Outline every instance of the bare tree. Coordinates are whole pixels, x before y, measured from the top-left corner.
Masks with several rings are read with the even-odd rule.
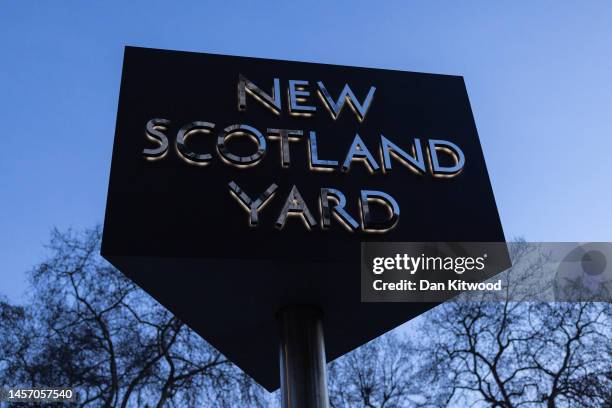
[[[421,347],[431,354],[426,370],[438,385],[435,389],[438,398],[444,392],[447,406],[468,405],[498,407],[604,407],[612,401],[612,365],[611,352],[612,318],[610,304],[602,302],[518,302],[507,296],[505,300],[457,301],[445,303],[428,314],[422,330],[431,334]],[[533,246],[517,245],[512,254],[516,263],[530,251],[537,250]],[[536,270],[543,265],[531,265]],[[512,281],[505,286],[512,288]],[[541,253],[540,261],[546,255]]]
[[[340,358],[329,365],[330,407],[335,408],[392,408],[420,406],[422,402],[418,380],[418,364],[418,356],[414,355],[415,350],[407,338],[402,338],[391,332],[363,346]]]
[[[0,302],[0,386],[57,386],[72,387],[80,392],[79,406],[204,406],[233,407],[238,403],[242,406],[265,406],[265,394],[247,377],[226,359],[99,256],[100,227],[80,233],[54,231],[49,247],[50,257],[31,271],[31,302],[20,308]]]
[[[487,406],[508,408],[521,407],[609,407],[612,400],[612,312],[610,303],[584,302],[534,302],[524,290],[540,291],[542,287],[524,284],[525,278],[543,269],[547,254],[534,252],[536,247],[519,242],[511,247],[514,264],[531,259],[522,270],[526,275],[504,273],[506,295],[494,299],[473,297],[467,300],[447,302],[425,314],[417,324],[411,323],[412,335],[406,338],[390,332],[329,364],[330,404],[332,408],[386,408]],[[99,257],[100,228],[79,233],[54,231],[49,247],[50,257],[31,271],[30,299],[24,306],[15,306],[0,298],[0,386],[69,386],[79,391],[79,405],[120,407],[143,406],[269,407],[278,405],[277,395],[270,396],[208,344],[111,266]]]

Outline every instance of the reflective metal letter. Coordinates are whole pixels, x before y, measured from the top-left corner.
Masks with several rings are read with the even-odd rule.
[[[251,227],[256,227],[258,224],[258,213],[269,201],[273,196],[277,188],[277,185],[273,183],[268,188],[258,199],[253,201],[234,181],[229,182],[230,191],[232,194],[247,211],[249,214],[249,223]]]
[[[220,156],[228,162],[239,167],[248,167],[256,164],[262,159],[265,154],[267,145],[265,137],[256,129],[250,126],[242,124],[236,124],[238,125],[227,126],[219,135],[217,139],[217,149]],[[225,143],[227,139],[234,136],[247,136],[257,143],[257,152],[248,156],[239,156],[229,151]]]
[[[276,222],[276,227],[281,230],[284,226],[288,216],[301,216],[306,226],[309,230],[317,224],[296,186],[294,185]]]
[[[237,87],[238,95],[238,111],[246,111],[246,91],[248,93],[277,115],[280,114],[281,108],[281,101],[280,82],[279,78],[274,78],[274,85],[271,96],[264,92],[258,87],[241,74],[239,74],[238,89]]]
[[[189,149],[186,143],[188,137],[196,133],[204,133],[209,134],[214,129],[215,125],[209,122],[194,121],[185,125],[179,130],[175,144],[178,155],[188,163],[198,165],[207,165],[211,160],[213,155],[206,153],[198,154]]]
[[[334,214],[344,227],[351,231],[358,228],[359,226],[358,222],[345,211],[346,199],[343,193],[338,190],[331,188],[322,188],[320,196],[321,212],[321,226],[324,230],[330,228],[332,212]],[[329,198],[330,198],[336,201],[338,203],[332,208],[330,208]]]
[[[433,140],[429,140],[429,149],[430,162],[432,167],[431,169],[432,175],[439,177],[453,177],[460,173],[464,166],[465,162],[465,156],[461,149],[455,144],[449,141],[437,140],[431,139]],[[437,151],[442,151],[451,155],[455,161],[455,165],[446,167],[439,164]]]
[[[362,228],[365,232],[382,233],[392,229],[398,224],[400,213],[400,209],[398,204],[395,199],[388,194],[380,191],[366,190],[362,190],[360,202],[362,217]],[[376,221],[372,220],[369,205],[370,201],[384,205],[389,211],[390,217],[386,220]]]
[[[324,85],[320,80],[317,84],[319,89],[317,93],[330,113],[333,119],[337,119],[346,101],[355,113],[359,121],[363,121],[371,104],[376,88],[372,85],[363,103],[361,104],[347,83],[345,85],[340,95],[335,102],[332,97]]]
[[[168,149],[168,137],[161,131],[165,131],[170,123],[167,119],[156,118],[148,121],[146,125],[146,129],[145,134],[148,139],[158,144],[158,147],[152,149],[144,148],[143,153],[146,160],[153,161],[165,157]]]
[[[343,164],[341,168],[342,172],[348,172],[350,168],[351,162],[354,160],[358,160],[362,161],[367,165],[370,172],[376,172],[379,170],[379,166],[361,138],[358,133],[356,135]]]
[[[414,144],[412,147],[413,155],[416,155],[416,158],[410,155],[389,140],[381,134],[380,148],[383,159],[383,167],[386,172],[390,172],[392,168],[391,159],[391,155],[415,173],[419,174],[419,170],[424,173],[426,170],[425,165],[425,161],[421,146],[420,139],[416,138],[414,140]]]
[[[303,130],[274,129],[267,129],[268,138],[280,141],[281,161],[282,167],[290,167],[290,155],[289,142],[294,141],[299,141],[303,135]]]
[[[319,159],[318,155],[317,140],[315,131],[309,131],[309,142],[308,146],[309,152],[309,166],[311,170],[328,171],[332,171],[338,165],[338,161],[332,160],[325,160]]]
[[[304,86],[308,86],[308,81],[300,80],[289,80],[289,90],[288,88],[290,106],[289,111],[290,114],[296,116],[311,116],[311,112],[316,111],[316,107],[312,106],[304,105],[300,105],[299,102],[306,102],[306,97],[310,96],[310,92],[305,90]]]

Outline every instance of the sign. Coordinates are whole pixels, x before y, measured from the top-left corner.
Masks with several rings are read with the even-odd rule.
[[[360,303],[360,246],[361,242],[401,241],[505,241],[462,77],[127,47],[125,53],[101,254],[268,390],[279,387],[276,312],[285,305],[312,304],[323,310],[327,358],[332,360],[431,308],[435,303],[406,304]]]

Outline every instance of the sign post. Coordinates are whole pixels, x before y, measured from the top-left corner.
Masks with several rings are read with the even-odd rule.
[[[325,364],[436,306],[440,302],[404,303],[361,302],[361,266],[362,243],[416,242],[505,242],[503,233],[463,77],[455,76],[130,47],[125,49],[101,252],[104,257],[267,390],[273,391],[282,386],[284,408],[328,407]]]
[[[324,337],[321,311],[317,307],[307,306],[289,306],[279,311],[278,316],[280,344],[280,375],[282,408],[327,408],[329,405],[327,385]]]

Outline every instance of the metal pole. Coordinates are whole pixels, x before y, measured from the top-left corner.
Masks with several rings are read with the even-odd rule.
[[[317,308],[306,306],[291,306],[283,309],[277,314],[280,334],[280,365],[282,404],[282,408],[328,408],[329,404],[326,377],[326,362],[324,340],[321,313]]]

